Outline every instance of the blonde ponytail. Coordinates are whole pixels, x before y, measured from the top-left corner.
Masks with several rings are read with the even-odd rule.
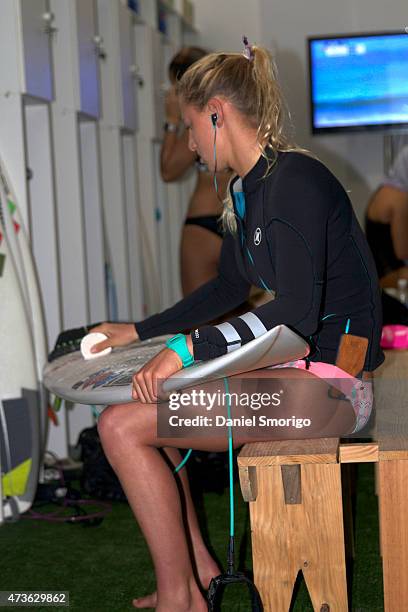
[[[277,158],[277,153],[281,151],[305,151],[288,141],[284,132],[285,123],[289,120],[289,114],[278,83],[276,67],[268,51],[264,48],[252,45],[250,58],[242,53],[214,53],[207,55],[192,65],[185,73],[177,85],[177,92],[186,104],[190,104],[202,111],[212,97],[226,97],[247,120],[249,125],[257,130],[257,138],[260,152],[268,161],[265,177],[269,173]],[[221,218],[225,230],[235,233],[237,226],[231,195],[228,189]],[[271,147],[275,155],[266,154],[266,147]]]

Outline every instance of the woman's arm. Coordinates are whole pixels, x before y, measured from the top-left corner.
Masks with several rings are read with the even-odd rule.
[[[404,192],[389,186],[384,186],[377,195],[377,197],[389,198],[392,203],[391,222],[391,233],[394,250],[397,258],[403,260],[408,259],[408,192]]]
[[[206,326],[194,331],[192,335],[195,358],[205,360],[213,358],[240,347],[279,324],[292,325],[305,336],[313,335],[318,326],[325,275],[327,232],[327,218],[330,210],[331,196],[330,188],[319,182],[319,176],[313,177],[313,167],[309,170],[308,164],[304,171],[302,164],[300,172],[291,176],[291,180],[283,181],[269,193],[267,184],[265,191],[269,221],[265,229],[265,236],[268,246],[269,257],[264,253],[267,258],[263,267],[274,266],[275,286],[270,288],[276,291],[275,299],[251,311],[217,326]]]
[[[161,174],[163,181],[168,182],[175,181],[181,177],[193,163],[196,157],[195,153],[188,148],[188,133],[186,129],[179,136],[178,131],[165,131],[161,151]],[[166,122],[174,126],[180,126],[181,120],[180,108],[177,96],[175,92],[175,88],[171,87],[166,95],[165,102],[165,108]]]
[[[171,182],[181,178],[186,171],[191,167],[196,158],[196,153],[192,151],[188,148],[188,132],[185,130],[180,136],[174,132],[165,132],[161,150],[161,176],[164,182]]]
[[[398,259],[408,259],[408,192],[394,186],[388,184],[384,184],[375,192],[370,201],[368,207],[368,218],[383,223],[389,223],[390,227],[393,246],[395,254]]]
[[[221,252],[218,270],[218,276],[200,287],[170,308],[162,312],[135,323],[137,333],[141,340],[169,333],[176,333],[186,329],[190,329],[215,319],[243,303],[247,299],[251,286],[249,282],[242,277],[237,268],[235,258],[235,252],[234,237],[229,234],[224,237]]]
[[[109,338],[94,346],[92,352],[96,353],[110,346],[114,347],[123,346],[135,341],[147,339],[165,334],[172,334],[204,324],[215,319],[245,302],[249,294],[251,285],[240,273],[236,266],[234,237],[228,233],[224,238],[220,257],[217,277],[203,285],[191,294],[163,312],[156,314],[136,323],[104,323],[90,330],[104,333]],[[225,352],[225,340],[220,333],[221,351]]]
[[[310,241],[291,225],[277,218],[267,229],[267,239],[273,251],[276,279],[276,296],[273,300],[218,326],[205,326],[195,330],[192,336],[195,358],[202,360],[214,358],[234,349],[238,348],[276,326],[280,324],[290,325],[306,336],[313,335],[318,325],[324,281],[326,238],[324,222],[318,224],[313,231],[314,235]]]

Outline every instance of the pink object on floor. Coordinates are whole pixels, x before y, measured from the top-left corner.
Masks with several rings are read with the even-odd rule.
[[[381,347],[387,349],[408,349],[408,327],[404,325],[394,324],[396,325],[385,325],[382,330],[381,343]]]

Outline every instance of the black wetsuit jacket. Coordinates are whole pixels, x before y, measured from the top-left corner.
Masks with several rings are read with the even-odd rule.
[[[242,181],[237,177],[230,186],[239,228],[235,235],[227,233],[223,241],[218,276],[169,309],[135,324],[141,340],[166,333],[174,333],[186,329],[193,329],[194,358],[208,360],[234,349],[279,324],[287,324],[309,341],[312,347],[311,360],[335,363],[340,338],[349,322],[349,333],[368,338],[369,342],[365,370],[374,370],[384,359],[379,343],[381,332],[381,304],[376,270],[367,242],[355,216],[347,194],[338,181],[322,163],[309,156],[294,152],[270,154],[273,164],[265,178],[268,162],[262,155]],[[275,292],[275,299],[243,315],[216,326],[202,325],[244,303],[253,284],[259,287],[266,286]],[[245,197],[245,212],[241,221],[237,208],[240,188]]]

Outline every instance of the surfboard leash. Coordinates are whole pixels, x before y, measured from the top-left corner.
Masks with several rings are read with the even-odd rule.
[[[212,578],[207,595],[208,612],[215,612],[220,609],[220,600],[227,585],[240,583],[247,586],[250,597],[252,612],[263,612],[263,605],[260,595],[254,583],[242,572],[235,571],[235,527],[234,504],[233,457],[233,440],[231,414],[231,408],[228,378],[223,378],[225,389],[227,402],[228,432],[229,472],[229,505],[230,513],[229,540],[227,554],[227,572]]]

